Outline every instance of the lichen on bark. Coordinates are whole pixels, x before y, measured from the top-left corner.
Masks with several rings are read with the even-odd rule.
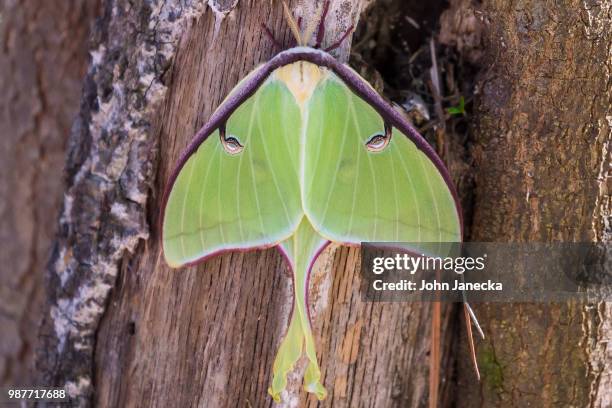
[[[157,141],[154,125],[155,117],[168,89],[163,77],[170,64],[186,25],[205,11],[205,6],[199,1],[110,1],[105,4],[104,13],[94,32],[91,60],[85,82],[80,112],[73,127],[69,141],[66,174],[66,190],[53,254],[47,270],[48,305],[41,333],[42,344],[39,348],[38,367],[41,372],[41,383],[64,387],[82,405],[88,405],[92,390],[93,354],[98,323],[105,309],[109,291],[114,287],[120,261],[150,234],[146,218],[146,206],[155,169]]]

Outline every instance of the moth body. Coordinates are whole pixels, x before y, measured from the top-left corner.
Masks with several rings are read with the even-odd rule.
[[[162,246],[165,259],[171,267],[192,265],[224,251],[277,247],[286,258],[293,272],[294,303],[292,317],[274,363],[273,378],[269,392],[276,401],[287,384],[287,375],[303,354],[309,360],[304,377],[305,390],[322,399],[327,394],[321,382],[308,306],[308,285],[311,268],[323,248],[331,242],[358,246],[362,241],[418,243],[409,249],[419,252],[418,242],[460,242],[462,234],[461,212],[455,189],[446,169],[432,148],[405,119],[354,71],[325,52],[306,47],[296,47],[279,54],[253,71],[234,88],[182,154],[165,190],[162,208]]]

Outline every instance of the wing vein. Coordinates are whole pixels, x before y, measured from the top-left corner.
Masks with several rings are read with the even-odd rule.
[[[288,224],[292,223],[291,222],[289,211],[286,203],[283,198],[282,194],[275,172],[271,172],[273,182],[279,199],[282,204]],[[262,136],[262,146],[264,151],[264,155],[266,160],[266,163],[270,163],[267,145],[265,140],[266,138]],[[260,134],[264,135],[261,124],[261,119],[258,115],[257,119],[257,123]],[[284,140],[285,138],[286,132],[282,135]],[[283,129],[286,129],[286,126],[282,126]],[[287,144],[286,141],[285,139],[285,144]],[[280,116],[283,118],[283,115]]]
[[[326,224],[327,216],[330,204],[330,200],[333,192],[340,166],[341,160],[336,160],[336,165],[335,170],[333,174],[333,178],[328,192],[322,219],[324,225]],[[349,118],[347,113],[343,128],[341,148],[340,146],[341,152],[345,152],[344,151],[348,130],[348,126]],[[321,127],[323,126],[323,122],[321,122]],[[342,153],[341,153],[340,157],[342,157]],[[316,160],[319,160],[318,156]]]
[[[220,221],[222,218],[222,208],[223,208],[221,200],[221,196],[222,174],[222,169],[223,167],[220,159],[218,175],[217,202],[218,219]],[[224,232],[223,223],[219,222],[219,231],[222,245],[225,246],[226,244],[225,236]],[[221,146],[220,157],[224,154]]]
[[[322,140],[323,136],[323,125],[325,122],[325,118],[326,120],[325,114],[326,110],[324,108],[321,113],[321,119],[320,121],[321,125],[319,128],[319,140]],[[318,147],[317,148],[317,154],[315,157],[317,161],[317,165],[319,163],[320,159],[321,147],[322,143],[319,143]],[[315,181],[315,175],[314,173],[310,182],[310,192],[313,189]]]
[[[182,208],[181,215],[181,226],[180,230],[184,232],[185,224],[185,216],[188,199],[191,189],[191,185],[193,177],[195,166],[195,160],[191,165],[191,166],[187,183],[187,187],[185,195],[183,198]],[[181,235],[181,247],[183,258],[186,257],[184,237]]]
[[[253,189],[255,198],[255,202],[260,223],[262,238],[265,234],[265,228],[259,200],[259,196],[258,191],[255,180],[255,173],[253,161],[253,154],[254,142],[251,145],[251,151],[249,152],[252,184]],[[249,139],[253,138],[252,137],[252,131],[255,113],[259,114],[259,98],[261,94],[258,93],[255,99],[250,119],[248,130]],[[262,132],[260,127],[260,135],[259,135],[262,140],[265,139]]]
[[[240,186],[241,178],[241,170],[243,158],[245,154],[249,154],[248,150],[239,154],[237,170],[236,194],[237,208],[237,213],[241,215],[241,190]],[[245,241],[243,228],[242,217],[237,221],[240,237],[240,241],[243,242]],[[254,112],[254,103],[251,107],[251,113],[250,120],[248,128],[251,128]],[[244,144],[246,147],[249,140],[249,136],[248,132],[245,138]],[[255,96],[257,99],[258,91]],[[249,147],[246,148],[250,150]]]
[[[200,241],[202,245],[203,251],[206,246],[204,237],[202,233],[203,223],[203,216],[204,198],[206,190],[206,186],[208,181],[208,179],[214,158],[211,158],[208,163],[207,169],[201,186],[201,190],[199,203],[199,221],[198,223],[200,231],[199,236],[200,234]],[[203,152],[200,152],[201,156],[204,156]]]
[[[356,174],[354,182],[354,186],[352,196],[352,203],[349,221],[348,225],[347,236],[351,233],[352,228],[354,220],[354,216],[355,210],[357,191],[359,184],[359,179],[360,171],[359,173],[360,156],[359,152],[360,146],[358,143],[356,147],[357,151],[356,168],[358,170],[354,173]]]
[[[378,214],[378,186],[376,182],[376,177],[373,166],[371,156],[366,152],[367,157],[373,186],[374,194],[374,214]],[[348,102],[348,106],[352,114],[352,118],[354,123],[355,128],[358,129],[359,127],[355,110],[354,103],[348,90],[344,90],[347,94]],[[377,234],[377,226],[378,216],[373,217],[374,221],[373,231],[371,236],[372,240],[376,240]],[[351,212],[351,218],[353,215]]]
[[[407,168],[403,157],[401,153],[398,148],[397,153],[401,163],[402,163],[402,167],[407,176],[413,193],[412,196],[417,214],[417,225],[418,227],[417,242],[421,242],[421,230],[420,211],[420,207],[417,201],[417,196],[415,187],[410,172]],[[415,153],[419,154],[418,149]]]
[[[396,176],[395,172],[395,164],[394,160],[390,160],[391,164],[392,172],[392,179],[394,191],[394,195],[395,209],[397,223],[396,221],[395,226],[395,242],[399,241],[399,236],[400,214],[398,198],[399,194],[398,192]],[[393,139],[390,141],[393,142]]]
[[[439,212],[438,205],[431,183],[429,174],[426,170],[423,164],[422,157],[420,152],[418,152],[419,161],[424,172],[426,177],[425,178],[427,182],[431,195],[435,210],[437,219],[439,239],[438,242],[442,242],[442,233],[441,222]]]

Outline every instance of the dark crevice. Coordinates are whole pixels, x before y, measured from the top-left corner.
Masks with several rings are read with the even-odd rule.
[[[350,64],[389,100],[397,106],[436,150],[448,167],[455,182],[462,202],[464,222],[464,239],[469,241],[473,207],[474,181],[472,171],[471,143],[473,102],[479,70],[478,63],[478,47],[460,48],[455,44],[466,44],[466,39],[458,36],[469,36],[469,44],[478,44],[478,32],[464,33],[454,27],[442,26],[451,22],[454,11],[449,9],[449,2],[441,0],[427,2],[399,0],[379,0],[362,16],[353,41]],[[464,331],[463,313],[453,307],[449,329],[453,333],[442,338],[450,342],[451,363],[447,367],[453,372],[442,373],[446,380],[441,383],[441,401],[452,401],[456,390],[456,360],[470,357],[459,355]],[[440,86],[439,94],[434,96],[430,72],[434,58],[430,50],[433,39]],[[470,3],[453,2],[453,7],[464,7]]]
[[[350,64],[382,94],[400,109],[426,139],[437,149],[438,153],[448,166],[455,181],[462,201],[465,231],[463,239],[469,240],[472,215],[472,199],[473,181],[470,173],[471,161],[470,152],[473,99],[476,88],[476,79],[480,69],[474,56],[478,54],[478,48],[460,48],[455,44],[477,43],[478,32],[457,32],[455,27],[442,27],[442,21],[448,24],[451,19],[445,18],[444,14],[453,16],[454,10],[448,10],[449,2],[441,0],[435,0],[426,4],[417,1],[379,0],[369,9],[362,16],[353,41]],[[440,88],[438,97],[433,93],[431,71],[433,60],[431,49],[432,39],[434,45]],[[456,2],[455,7],[465,7],[466,2]]]
[[[468,132],[469,115],[478,67],[471,64],[454,48],[440,44],[438,37],[440,30],[439,19],[448,6],[447,1],[435,1],[426,5],[416,1],[406,2],[399,0],[380,0],[363,15],[355,35],[350,63],[380,91],[393,102],[406,108],[407,113],[428,140],[436,140],[428,137],[435,124],[442,120],[435,115],[434,100],[429,84],[432,61],[430,49],[430,40],[434,38],[443,107],[448,108],[459,106],[461,97],[465,100],[466,115],[455,115],[445,118],[446,126],[453,130],[452,136],[466,136]],[[415,111],[414,105],[422,104],[428,114],[430,119]]]

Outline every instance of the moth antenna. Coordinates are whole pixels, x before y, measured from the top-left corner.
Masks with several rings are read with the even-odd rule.
[[[276,40],[272,32],[266,25],[262,23],[261,26],[263,28],[264,32],[275,46],[280,49],[282,49],[282,47],[280,43]]]
[[[480,375],[477,361],[476,357],[476,353],[471,324],[471,319],[467,303],[464,303],[464,313],[467,329],[467,333],[470,349],[472,360],[478,380],[480,381]]]
[[[306,29],[303,34],[304,45],[307,45],[310,41],[321,17],[323,10],[324,3],[320,2],[313,17],[309,22],[306,27]]]
[[[328,11],[329,10],[330,0],[326,0],[324,4],[323,12],[320,18],[319,24],[317,32],[315,48],[320,48],[322,43],[324,39],[325,29],[325,22]]]
[[[285,1],[282,2],[283,6],[283,9],[285,17],[290,28],[298,44],[298,45],[303,46],[304,44],[302,40],[302,39],[299,28],[288,7]]]
[[[340,39],[330,46],[325,49],[324,51],[329,52],[339,47],[342,43],[348,36],[348,35],[352,33],[354,27],[352,24],[347,30],[341,37]]]

